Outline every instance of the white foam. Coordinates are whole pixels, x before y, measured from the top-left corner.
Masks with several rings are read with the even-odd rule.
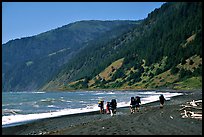
[[[39,101],[44,102],[51,102],[56,100],[53,98],[45,98],[47,99],[42,99]]]
[[[43,93],[47,93],[43,91],[22,91],[24,92],[31,93],[36,93],[38,94],[41,93],[39,94]]]
[[[58,107],[54,105],[49,105],[46,107],[51,108],[56,107],[54,108]]]
[[[17,113],[22,111],[23,110],[17,109],[3,109],[3,113]]]
[[[66,115],[82,113],[89,112],[98,111],[99,109],[98,104],[90,104],[86,106],[88,107],[83,108],[71,109],[65,109],[53,112],[40,113],[30,114],[21,114],[7,116],[3,116],[2,119],[2,125],[3,127],[16,125],[17,124],[23,123],[39,119],[41,119],[55,117]],[[153,95],[145,98],[141,98],[142,105],[143,104],[144,104],[152,102],[159,100],[159,95],[162,94],[163,94],[166,100],[168,100],[172,97],[175,96],[182,95],[182,93],[170,93],[156,92],[152,94]],[[118,102],[117,105],[118,108],[122,107],[126,107],[129,106],[129,101],[125,102],[125,101],[121,102]],[[50,107],[52,106],[53,108],[52,104]]]
[[[74,114],[89,112],[97,111],[99,106],[95,105],[90,106],[92,105],[89,106],[85,108],[71,109],[64,109],[59,111],[43,113],[29,114],[21,115],[23,114],[19,115],[20,114],[16,115],[4,116],[2,118],[2,126],[11,126],[16,125],[18,124],[27,122],[40,119],[48,118],[60,116]]]
[[[108,92],[110,93],[105,93],[108,94],[117,94],[113,92]]]
[[[117,102],[117,107],[120,108],[121,107],[125,107],[129,106],[129,102],[119,102],[118,104]]]
[[[139,94],[155,94],[157,92],[155,91],[147,91],[143,92],[139,92]]]

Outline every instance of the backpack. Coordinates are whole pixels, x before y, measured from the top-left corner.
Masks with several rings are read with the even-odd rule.
[[[166,100],[165,99],[163,95],[160,95],[159,99],[162,101]]]
[[[131,101],[130,105],[135,105],[136,103],[136,101],[134,97],[131,97]]]
[[[112,107],[116,107],[117,106],[116,99],[112,99],[110,105]]]
[[[99,101],[98,103],[98,107],[101,107],[102,105],[102,101]]]
[[[141,103],[140,98],[141,97],[137,96],[136,95],[135,100],[137,103]]]

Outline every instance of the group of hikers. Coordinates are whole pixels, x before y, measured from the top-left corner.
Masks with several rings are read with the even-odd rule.
[[[112,99],[109,103],[108,101],[106,105],[106,110],[104,110],[104,100],[101,99],[98,103],[98,107],[100,107],[100,113],[102,114],[106,113],[107,114],[111,114],[112,117],[114,114],[116,114],[116,110],[117,104],[116,99]]]
[[[131,96],[130,103],[130,110],[131,114],[136,112],[136,109],[139,113],[139,109],[141,102],[140,97],[138,96],[134,97],[136,98],[132,97]]]
[[[117,105],[116,99],[112,99],[111,101],[106,103],[106,108],[104,111],[104,101],[105,100],[101,99],[100,100],[98,103],[98,107],[100,107],[100,113],[102,114],[106,113],[107,114],[111,114],[112,117],[115,113],[116,115],[116,111]],[[137,96],[135,97],[131,97],[130,102],[130,110],[131,114],[135,113],[136,111],[139,112],[139,109],[141,104],[141,100],[140,98],[142,97]],[[163,108],[164,103],[165,99],[162,93],[159,97],[160,104],[160,108]]]

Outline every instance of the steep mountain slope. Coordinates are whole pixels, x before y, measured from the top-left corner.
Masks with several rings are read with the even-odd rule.
[[[189,88],[186,83],[192,82],[192,80],[196,80],[195,84],[190,86],[193,88],[202,88],[202,78],[201,80],[202,72],[202,3],[192,2],[170,2],[162,5],[161,8],[157,9],[150,13],[146,19],[139,25],[130,31],[114,39],[100,43],[100,46],[95,46],[97,43],[89,45],[78,54],[77,58],[73,58],[70,63],[64,66],[61,72],[52,79],[49,83],[42,87],[43,90],[53,90],[60,89],[64,90],[68,89],[101,88],[160,88]],[[116,67],[112,64],[122,59],[122,65]],[[107,76],[101,75],[104,71],[109,74],[109,78],[107,80]],[[112,68],[112,73],[105,71],[109,69]]]
[[[106,36],[104,40],[109,40],[118,36],[122,34],[135,26],[139,22],[133,21],[103,21],[91,20],[89,21],[81,21],[69,24],[64,26],[35,36],[12,40],[2,45],[2,69],[3,91],[15,90],[33,90],[37,89],[43,85],[48,81],[55,75],[57,74],[60,69],[64,64],[68,63],[71,58],[78,52],[82,49],[86,47],[90,42],[97,41],[101,37]]]

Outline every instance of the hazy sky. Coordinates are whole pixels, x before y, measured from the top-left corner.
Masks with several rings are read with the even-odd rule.
[[[23,37],[32,36],[53,29],[57,28],[75,21],[86,20],[137,20],[146,18],[148,14],[156,8],[159,8],[165,2],[2,2],[2,43],[6,43],[10,40]]]

